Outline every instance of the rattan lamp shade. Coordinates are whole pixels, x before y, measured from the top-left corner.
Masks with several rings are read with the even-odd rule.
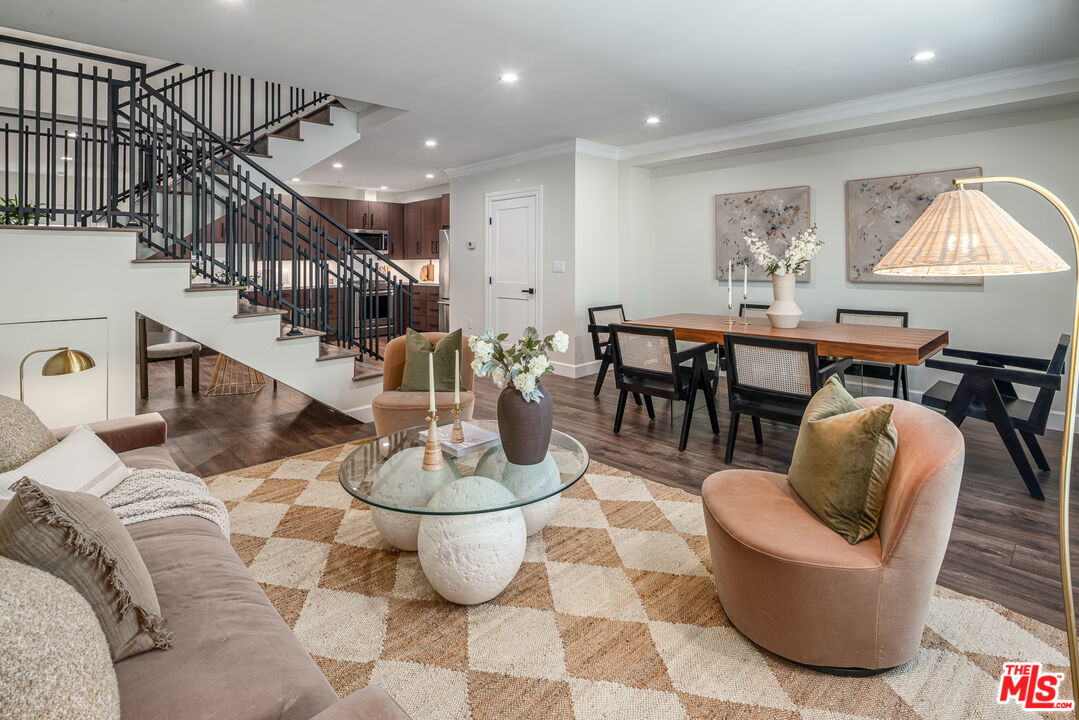
[[[1070,269],[1063,259],[1026,229],[981,191],[970,189],[960,189],[939,194],[911,228],[874,268],[874,273],[907,276],[969,276],[1022,274],[1055,272]]]

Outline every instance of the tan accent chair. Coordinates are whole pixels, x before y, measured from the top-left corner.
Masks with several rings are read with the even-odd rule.
[[[402,392],[397,390],[402,381],[405,362],[405,336],[400,336],[389,342],[385,348],[384,359],[383,392],[374,399],[372,407],[377,434],[381,436],[412,427],[426,425],[429,406],[429,394],[425,392]],[[462,335],[461,372],[461,420],[470,420],[473,415],[475,397],[473,391],[474,375],[471,365],[473,355]],[[440,425],[453,421],[454,394],[452,390],[448,392],[435,392]],[[423,332],[423,336],[435,344],[449,333]]]
[[[892,403],[899,442],[877,534],[854,546],[822,523],[791,489],[784,475],[754,470],[729,470],[710,475],[702,485],[702,499],[717,592],[724,611],[735,626],[754,643],[794,662],[834,671],[881,671],[906,663],[919,648],[931,598],[950,534],[964,462],[964,440],[957,428],[940,415],[916,404],[889,398],[859,398],[864,407]]]

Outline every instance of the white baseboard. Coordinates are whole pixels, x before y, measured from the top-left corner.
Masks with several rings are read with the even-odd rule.
[[[369,423],[374,421],[372,406],[368,404],[345,411],[345,414],[363,423]]]
[[[575,379],[598,373],[601,362],[600,360],[595,360],[577,365],[563,362],[551,361],[551,364],[554,369],[554,374]]]

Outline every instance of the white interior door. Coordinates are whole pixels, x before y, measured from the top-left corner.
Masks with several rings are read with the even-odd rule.
[[[488,324],[498,333],[508,333],[511,339],[519,338],[525,327],[536,326],[539,289],[537,282],[538,210],[538,193],[532,193],[512,197],[494,198],[489,201],[488,272]]]

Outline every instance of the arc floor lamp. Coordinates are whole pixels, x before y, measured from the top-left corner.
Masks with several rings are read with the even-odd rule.
[[[954,179],[957,190],[940,193],[911,228],[874,268],[874,273],[911,276],[936,276],[1005,275],[1057,272],[1070,269],[1063,259],[1028,231],[984,193],[963,186],[986,183],[1007,182],[1027,187],[1047,199],[1062,215],[1070,230],[1076,255],[1079,263],[1079,230],[1074,215],[1055,195],[1036,183],[1016,177],[994,176]],[[1079,285],[1077,281],[1074,299],[1059,494],[1059,548],[1069,653],[1074,711],[1079,719],[1079,666],[1077,662],[1076,625],[1070,563],[1069,503],[1075,416],[1077,342],[1079,338]]]

